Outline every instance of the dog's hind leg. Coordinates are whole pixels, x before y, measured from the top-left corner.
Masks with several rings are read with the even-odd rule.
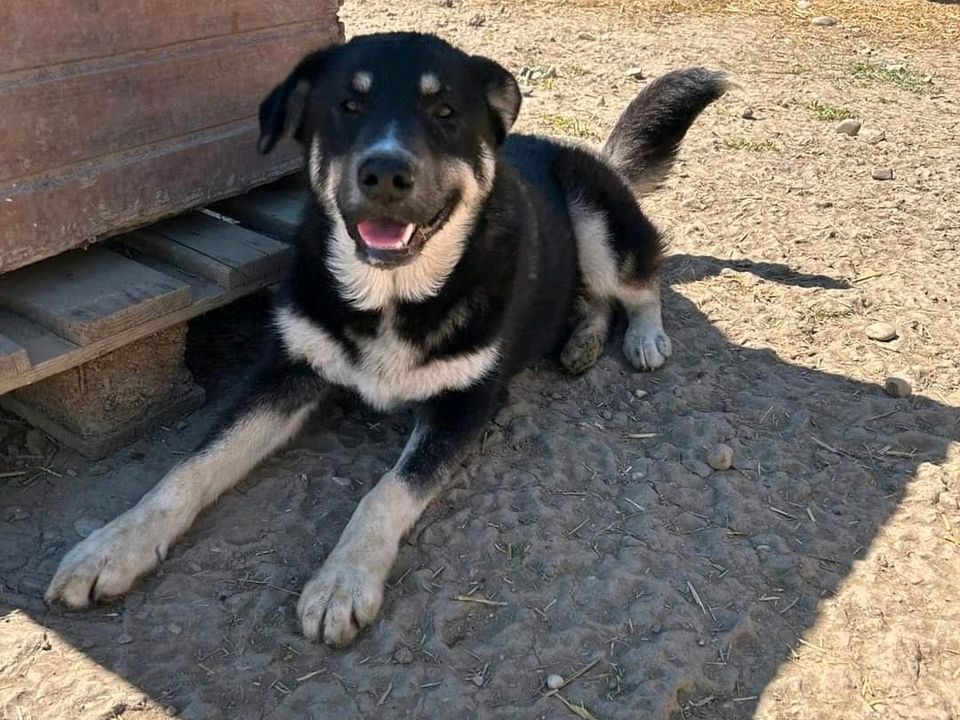
[[[453,465],[470,446],[492,414],[499,388],[497,383],[491,381],[467,390],[447,393],[426,403],[421,407],[416,426],[396,464],[360,502],[337,543],[318,572],[304,587],[297,607],[305,636],[336,646],[348,645],[361,630],[376,619],[383,601],[385,582],[396,559],[401,539],[413,526],[429,503],[441,490]]]
[[[584,192],[570,201],[570,212],[576,238],[581,279],[589,298],[588,305],[596,310],[578,326],[564,352],[585,344],[582,338],[589,335],[589,328],[606,335],[610,304],[617,300],[624,308],[629,322],[623,345],[623,351],[628,361],[638,370],[651,370],[662,366],[672,352],[671,341],[663,330],[657,270],[661,256],[660,238],[656,230],[645,217],[625,186],[618,179],[604,186],[601,182],[590,187],[591,197]]]
[[[560,363],[566,371],[572,374],[581,374],[592,368],[603,354],[612,314],[611,304],[608,298],[594,296],[589,290],[584,289],[577,302],[578,321],[560,355]]]
[[[82,608],[99,599],[120,595],[128,591],[137,578],[157,565],[165,556],[172,543],[187,530],[201,510],[234,485],[257,464],[297,432],[319,399],[321,386],[315,375],[307,369],[278,360],[266,366],[244,399],[192,457],[174,468],[132,508],[88,536],[64,557],[46,592],[47,602],[60,601],[72,608]]]

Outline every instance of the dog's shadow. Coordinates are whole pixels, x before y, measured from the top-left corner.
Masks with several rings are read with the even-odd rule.
[[[593,607],[575,602],[585,571],[537,565],[561,599],[556,611],[527,612],[521,599],[491,609],[448,600],[474,578],[453,568],[438,578],[418,554],[445,557],[435,538],[463,527],[472,515],[491,507],[517,519],[508,502],[480,498],[501,488],[459,485],[426,522],[422,547],[405,548],[400,562],[420,583],[388,597],[385,620],[345,653],[312,646],[298,636],[293,611],[295,590],[332,544],[362,490],[339,478],[307,478],[297,463],[308,460],[324,475],[374,476],[398,453],[403,433],[386,420],[338,407],[321,417],[315,430],[256,473],[264,482],[245,483],[199,523],[165,562],[161,578],[146,578],[122,604],[80,615],[43,607],[42,589],[84,515],[107,517],[128,506],[176,460],[158,443],[143,443],[105,463],[84,466],[70,483],[48,476],[26,488],[8,484],[0,490],[6,520],[0,523],[2,613],[8,621],[22,613],[165,706],[185,710],[184,717],[357,717],[389,710],[387,716],[479,716],[510,708],[504,717],[539,717],[557,708],[540,694],[537,667],[553,661],[562,672],[591,654],[605,660],[607,681],[583,682],[575,694],[600,717],[658,717],[682,712],[685,718],[752,717],[765,690],[817,619],[822,600],[833,596],[895,510],[921,464],[945,462],[950,444],[960,439],[960,411],[926,398],[887,398],[879,386],[787,363],[768,350],[750,350],[729,342],[687,298],[671,287],[664,291],[666,324],[678,350],[664,371],[649,377],[658,385],[635,415],[669,425],[671,415],[694,424],[719,411],[738,457],[733,470],[704,477],[679,471],[686,465],[701,471],[704,465],[678,447],[683,432],[638,449],[637,439],[615,440],[617,453],[632,453],[647,475],[609,485],[616,501],[653,487],[646,510],[611,528],[622,535],[597,534],[597,576],[611,562],[618,581],[656,587],[654,603],[642,593],[612,609],[601,594]],[[213,402],[195,423],[198,437],[256,347],[245,327],[265,319],[262,302],[254,300],[226,311],[233,322],[218,330],[215,316],[197,343],[220,353],[201,352]],[[845,281],[796,273],[786,266],[681,255],[669,259],[665,275],[673,286],[716,275],[726,267],[800,287],[847,288]],[[33,634],[8,634],[23,668],[42,665]],[[548,396],[563,380],[528,372],[519,381]],[[518,635],[521,657],[497,658],[499,632]],[[511,454],[505,451],[466,463],[467,475],[490,476],[486,467]],[[491,665],[477,677],[450,626],[461,622],[478,668]],[[57,705],[37,687],[21,694],[23,708]],[[120,469],[132,456],[144,466],[141,480]],[[486,548],[477,548],[466,565],[491,565]],[[609,357],[597,371],[615,377],[623,369]],[[542,471],[564,458],[531,459]],[[235,366],[229,378],[215,368],[229,358]],[[555,531],[570,539],[577,517]],[[317,492],[344,484],[340,499]],[[521,525],[551,523],[534,512]],[[512,576],[518,581],[529,564],[521,558]],[[286,537],[265,534],[280,527]]]

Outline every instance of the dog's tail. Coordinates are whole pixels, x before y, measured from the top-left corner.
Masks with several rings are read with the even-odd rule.
[[[622,113],[604,146],[603,153],[628,182],[635,193],[640,196],[652,191],[663,181],[671,168],[679,145],[692,123],[703,110],[727,91],[730,84],[724,74],[703,68],[690,68],[671,72],[660,77],[638,94]]]

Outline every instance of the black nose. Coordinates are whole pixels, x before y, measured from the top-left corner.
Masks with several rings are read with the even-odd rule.
[[[414,185],[414,170],[410,161],[402,156],[394,154],[381,154],[369,157],[360,166],[358,172],[358,178],[361,189],[368,198],[380,202],[389,202],[401,200],[410,194]]]

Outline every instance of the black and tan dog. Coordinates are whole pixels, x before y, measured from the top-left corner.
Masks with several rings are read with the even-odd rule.
[[[671,73],[654,82],[627,107],[601,152],[540,138],[508,134],[520,110],[521,95],[514,77],[494,61],[460,52],[435,36],[383,33],[308,55],[262,103],[260,151],[269,152],[288,131],[304,145],[312,190],[302,220],[295,261],[275,312],[276,339],[252,389],[194,456],[176,467],[133,508],[88,537],[64,557],[46,597],[78,609],[97,599],[121,594],[158,563],[200,512],[274,450],[294,436],[331,386],[347,387],[380,411],[413,403],[419,419],[397,463],[360,502],[334,550],[303,590],[297,606],[305,635],[336,645],[345,645],[376,618],[400,540],[442,488],[450,468],[485,426],[509,378],[532,360],[555,353],[570,372],[584,372],[601,357],[615,305],[629,317],[622,351],[635,369],[650,370],[662,365],[672,350],[662,326],[657,270],[661,257],[660,239],[634,199],[668,170],[680,140],[699,113],[726,90],[723,76],[700,68]]]

